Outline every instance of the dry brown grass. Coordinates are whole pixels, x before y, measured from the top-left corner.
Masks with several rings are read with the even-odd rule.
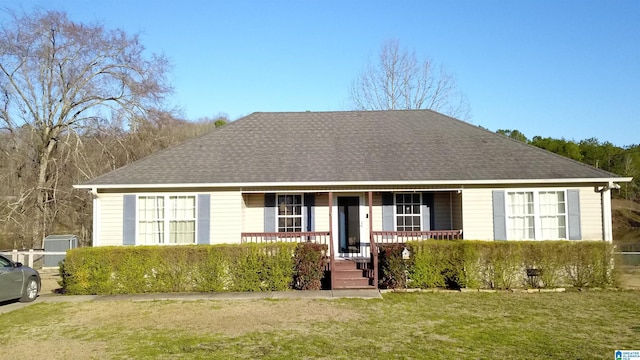
[[[155,329],[159,330],[168,329],[181,330],[201,334],[221,334],[236,336],[255,331],[269,331],[276,328],[286,330],[305,330],[309,323],[331,321],[343,321],[356,320],[359,315],[327,301],[313,300],[290,300],[288,301],[248,301],[226,302],[168,302],[164,301],[148,302],[118,302],[116,307],[110,302],[92,302],[80,304],[71,311],[66,321],[72,321],[66,326],[78,326],[88,328],[99,326],[118,326],[133,330]]]
[[[511,359],[567,358],[578,359],[609,358],[617,348],[632,349],[640,347],[638,319],[640,315],[638,292],[634,291],[594,291],[528,294],[519,292],[477,293],[465,292],[385,294],[384,300],[345,299],[336,301],[303,299],[294,300],[216,301],[179,302],[175,301],[140,302],[124,301],[94,301],[82,303],[41,303],[0,315],[4,327],[0,339],[0,347],[6,354],[25,354],[31,358],[56,359],[256,359],[322,358],[327,359],[385,359],[389,358],[440,359],[462,358],[477,359],[501,358]]]
[[[34,320],[26,336],[37,340],[37,347],[22,339],[5,343],[0,340],[0,348],[7,353],[19,354],[26,349],[33,349],[29,354],[31,358],[54,359],[80,359],[107,358],[117,352],[107,334],[107,339],[75,339],[67,334],[59,334],[59,329],[69,329],[78,334],[86,334],[107,329],[119,328],[126,332],[156,331],[182,331],[197,335],[223,334],[227,336],[240,336],[250,332],[261,332],[279,330],[294,330],[303,335],[309,328],[309,324],[324,322],[342,322],[356,320],[362,315],[333,301],[322,300],[303,299],[299,300],[258,301],[213,302],[207,301],[185,302],[151,301],[128,302],[120,301],[95,301],[59,306],[54,319]]]
[[[35,337],[31,340],[23,340],[5,345],[1,345],[2,351],[11,354],[15,354],[16,358],[43,359],[53,359],[51,360],[64,359],[84,360],[93,359],[103,359],[107,358],[108,350],[109,347],[106,342],[96,341],[86,341],[53,335],[45,341]],[[16,354],[22,354],[20,357]]]

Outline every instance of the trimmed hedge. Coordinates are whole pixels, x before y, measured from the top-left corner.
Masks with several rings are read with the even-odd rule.
[[[307,245],[292,243],[274,243],[268,244],[199,245],[189,246],[150,246],[81,248],[69,250],[65,259],[60,268],[62,289],[69,294],[119,294],[165,292],[280,291],[292,289],[294,282],[295,271],[305,267],[304,262],[309,261],[313,262],[318,257],[322,258],[322,247],[307,248]],[[295,249],[299,246],[305,247],[307,260],[296,259],[294,254],[302,254]],[[316,273],[304,276],[315,279]]]
[[[322,286],[322,278],[324,277],[325,259],[325,255],[327,249],[327,245],[312,243],[300,243],[296,248],[294,256],[295,264],[293,287],[298,290],[320,290]]]
[[[577,241],[545,241],[541,242],[525,241],[491,241],[421,241],[409,242],[405,245],[410,252],[410,260],[403,261],[401,255],[404,245],[394,244],[380,244],[380,287],[399,288],[405,287],[405,282],[395,280],[408,273],[408,287],[417,288],[443,287],[456,289],[467,288],[510,289],[510,288],[571,286],[578,287],[606,287],[614,285],[613,248],[611,244],[605,242]],[[527,269],[536,269],[537,276],[531,277],[527,275]]]
[[[402,252],[405,248],[404,244],[378,244],[379,252],[378,264],[379,274],[379,287],[384,288],[403,288],[406,286],[407,272],[408,267],[406,262],[402,259]]]

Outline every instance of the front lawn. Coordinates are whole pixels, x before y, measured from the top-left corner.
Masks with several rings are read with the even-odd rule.
[[[0,347],[5,354],[22,354],[31,358],[64,359],[118,358],[167,359],[214,359],[243,358],[289,359],[312,358],[339,359],[404,358],[429,359],[612,359],[615,349],[640,349],[640,291],[588,291],[560,293],[430,293],[384,294],[384,300],[307,300],[213,301],[184,302],[166,301],[149,302],[101,301],[78,303],[40,303],[0,316],[3,329],[0,338]]]

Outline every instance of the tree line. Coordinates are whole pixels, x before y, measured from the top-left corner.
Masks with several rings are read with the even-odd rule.
[[[617,192],[613,192],[614,196],[636,201],[640,201],[640,143],[621,147],[606,141],[600,141],[595,138],[591,138],[578,141],[539,136],[535,136],[530,139],[518,130],[499,129],[496,132],[505,136],[572,159],[603,170],[626,177],[633,177],[632,183],[620,183],[621,189]]]

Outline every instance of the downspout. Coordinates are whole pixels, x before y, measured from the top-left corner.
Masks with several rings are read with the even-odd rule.
[[[611,189],[618,189],[621,187],[610,180],[608,184],[601,187],[596,188],[596,192],[597,191],[601,193],[602,208],[602,220],[603,236],[603,240],[608,242],[612,242],[613,238],[612,229],[612,221],[611,198]]]
[[[92,231],[92,246],[94,247],[99,246],[100,241],[99,240],[99,212],[98,197],[97,188],[93,187],[89,192],[92,197],[93,214]]]
[[[603,213],[602,212],[603,222],[603,236],[604,240],[611,243],[613,238],[612,233],[612,217],[611,204],[610,189],[608,188],[601,192]]]

